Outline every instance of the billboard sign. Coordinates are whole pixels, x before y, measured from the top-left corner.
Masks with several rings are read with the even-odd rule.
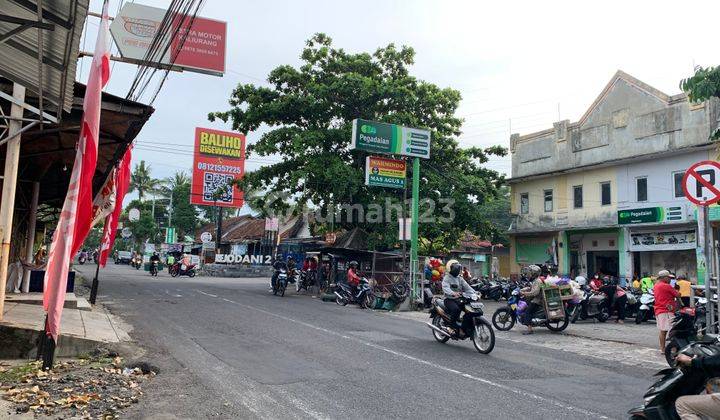
[[[217,75],[222,75],[225,71],[226,35],[226,22],[208,19],[197,16],[192,20],[192,26],[188,29],[192,17],[179,15],[174,20],[173,27],[161,45],[161,51],[170,44],[165,53],[158,61],[162,64],[171,64],[172,55],[177,54],[174,65],[187,70]],[[128,2],[122,8],[110,26],[110,32],[122,56],[134,60],[144,60],[166,13],[165,9],[157,8]],[[176,31],[179,25],[184,25],[173,39],[169,39]],[[179,44],[184,36],[185,40],[179,52]]]
[[[236,208],[243,207],[243,194],[236,185],[232,185],[233,181],[241,179],[244,173],[245,151],[246,138],[243,134],[197,127],[195,131],[195,139],[192,178],[192,184],[190,202],[196,205],[213,205]]]
[[[429,130],[399,126],[392,124],[371,121],[359,119],[354,119],[352,129],[352,141],[351,148],[376,153],[403,155],[412,157],[429,158],[430,154],[430,140],[431,136]]]
[[[366,174],[365,185],[372,186],[376,186],[394,188],[404,188],[406,179],[406,165],[405,161],[371,156],[366,156]]]

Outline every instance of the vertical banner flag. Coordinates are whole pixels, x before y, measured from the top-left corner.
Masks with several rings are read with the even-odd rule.
[[[116,178],[117,170],[113,169],[93,201],[92,216],[92,223],[91,227],[95,226],[103,220],[114,211],[116,195]]]
[[[119,166],[115,171],[116,175],[115,180],[116,189],[115,204],[114,210],[106,217],[103,234],[99,259],[100,267],[105,267],[110,251],[114,243],[117,231],[120,214],[122,210],[123,199],[129,188],[130,178],[130,167],[132,152],[131,147],[128,147]]]
[[[46,334],[57,342],[61,315],[64,304],[66,287],[70,261],[77,252],[88,233],[93,219],[92,208],[92,180],[96,168],[102,91],[110,76],[109,57],[108,2],[104,1],[102,16],[83,104],[83,115],[79,140],[77,144],[76,155],[67,193],[50,248],[46,272],[43,304],[47,313]]]
[[[191,204],[240,208],[243,204],[243,193],[231,182],[242,179],[244,173],[245,151],[245,136],[239,133],[227,132],[203,128],[196,128],[195,139],[191,194],[190,200]]]

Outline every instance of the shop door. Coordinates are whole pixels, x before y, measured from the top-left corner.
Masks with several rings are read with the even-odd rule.
[[[592,253],[592,256],[594,268],[593,274],[598,271],[604,274],[617,277],[619,265],[619,257],[617,251],[597,251]],[[588,253],[588,260],[589,266],[591,258],[590,253]]]

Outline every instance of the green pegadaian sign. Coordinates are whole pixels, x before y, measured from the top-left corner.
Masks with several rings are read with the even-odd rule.
[[[682,207],[648,207],[648,208],[620,210],[617,212],[618,216],[618,225],[638,224],[645,223],[676,222],[680,222],[685,220],[685,216]]]
[[[352,143],[351,148],[374,153],[391,154],[423,158],[429,158],[430,152],[430,130],[406,127],[397,125],[360,119],[353,120]]]

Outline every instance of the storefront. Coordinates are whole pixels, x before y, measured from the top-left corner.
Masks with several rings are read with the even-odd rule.
[[[571,275],[583,275],[588,276],[597,273],[619,277],[620,273],[619,266],[620,261],[618,237],[617,229],[608,229],[606,230],[578,231],[569,231],[568,233],[570,268]]]
[[[517,236],[511,237],[510,254],[512,263],[511,270],[514,274],[519,273],[523,268],[533,264],[540,265],[546,264],[555,265],[559,264],[558,249],[557,232],[550,232],[541,234]]]
[[[632,253],[633,273],[639,276],[656,273],[664,268],[677,275],[685,275],[694,280],[697,274],[696,241],[696,228],[692,225],[684,225],[682,226],[668,226],[631,229],[629,233],[628,250]]]

